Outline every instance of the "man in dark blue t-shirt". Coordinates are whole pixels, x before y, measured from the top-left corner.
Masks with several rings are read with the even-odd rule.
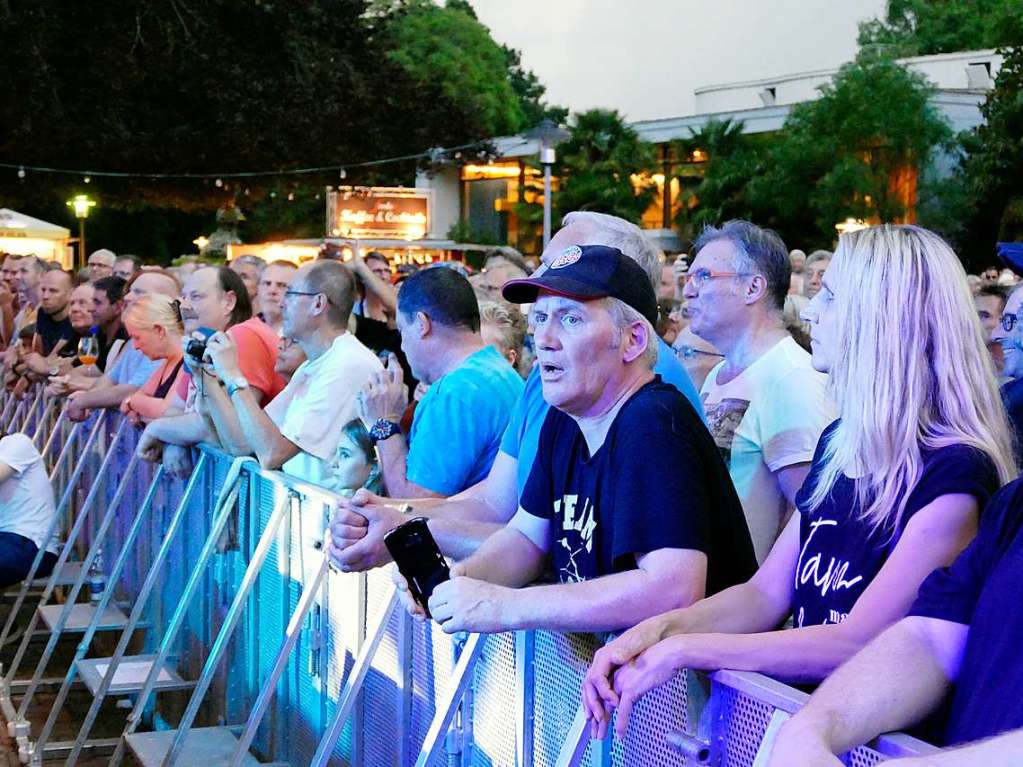
[[[514,518],[453,570],[453,579],[435,588],[429,610],[448,632],[464,630],[489,631],[530,628],[576,631],[614,630],[630,626],[654,614],[685,605],[751,576],[757,566],[744,515],[722,459],[700,418],[686,398],[651,372],[657,352],[653,324],[657,310],[653,290],[641,268],[617,249],[601,246],[570,246],[541,277],[510,281],[503,290],[506,300],[532,304],[537,356],[545,400],[552,406],[541,428],[537,455]],[[559,583],[524,588],[543,573],[551,563]]]
[[[907,617],[873,641],[830,677],[811,698],[806,707],[783,728],[770,765],[828,764],[813,755],[843,752],[881,733],[913,726],[935,710],[950,693],[950,707],[937,740],[949,747],[1023,728],[1023,709],[1018,702],[1023,683],[1023,651],[1019,648],[1023,629],[1023,606],[1018,585],[1023,579],[1023,479],[1018,479],[998,492],[984,509],[979,534],[950,567],[934,571],[923,584]],[[1009,735],[1000,745],[997,738],[982,745],[949,753],[949,761],[929,760],[926,764],[1023,763],[1023,737]],[[1012,761],[991,761],[992,756],[1005,757],[1008,748],[1018,757]]]

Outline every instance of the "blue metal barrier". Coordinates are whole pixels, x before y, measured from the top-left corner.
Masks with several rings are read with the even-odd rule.
[[[77,738],[65,751],[70,765],[88,742],[95,715],[124,660],[129,639],[147,615],[152,630],[145,632],[145,653],[157,653],[116,747],[115,764],[129,748],[142,765],[194,764],[191,749],[210,744],[203,766],[260,764],[392,767],[530,765],[549,767],[585,764],[639,767],[716,764],[722,767],[751,767],[773,720],[802,706],[805,694],[756,674],[722,672],[709,676],[685,672],[638,703],[628,739],[590,743],[579,705],[580,683],[598,642],[594,636],[525,631],[487,636],[449,637],[435,624],[414,622],[396,605],[389,573],[344,574],[325,567],[324,532],[335,497],[326,490],[203,447],[188,486],[144,470],[129,470],[137,432],[123,432],[101,472],[103,455],[86,449],[76,470],[92,484],[67,490],[146,514],[118,513],[106,538],[103,561],[113,572],[102,599],[133,606],[127,623]],[[846,763],[866,767],[891,756],[926,752],[931,747],[900,734],[849,754]],[[57,711],[52,711],[36,750],[30,742],[23,752],[38,764],[51,746],[47,741]],[[164,664],[187,682],[162,691],[155,683]],[[89,560],[98,529],[78,523],[88,531],[82,559]],[[95,663],[82,646],[74,663]],[[70,669],[58,699],[63,704],[74,669]],[[71,429],[65,420],[54,419],[53,429]],[[95,632],[90,624],[84,646]]]

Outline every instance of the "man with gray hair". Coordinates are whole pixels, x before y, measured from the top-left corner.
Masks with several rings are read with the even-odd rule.
[[[512,518],[534,463],[541,428],[550,409],[543,392],[540,370],[535,367],[527,379],[524,392],[515,408],[487,478],[457,495],[445,500],[414,501],[417,513],[430,518],[429,525],[443,552],[449,557],[462,558],[471,554],[485,537]],[[553,237],[544,252],[541,267],[531,276],[539,277],[571,247],[581,245],[602,245],[617,249],[638,265],[652,292],[660,282],[662,253],[635,224],[610,215],[590,212],[572,212],[564,217],[562,227]],[[361,491],[339,508],[332,525],[333,537],[332,554],[342,569],[355,570],[367,569],[390,561],[383,543],[383,535],[403,520],[399,509],[365,491]],[[655,338],[656,360],[653,372],[682,393],[702,418],[702,409],[696,389],[672,350],[660,338]]]
[[[112,275],[117,256],[113,251],[104,248],[95,251],[88,257],[89,281],[94,282],[98,280]]]
[[[284,294],[282,332],[302,347],[307,359],[295,372],[287,386],[264,409],[241,370],[237,348],[228,333],[216,332],[207,343],[207,353],[223,389],[216,380],[208,380],[203,392],[217,432],[226,448],[236,455],[255,454],[263,468],[279,469],[313,483],[323,483],[328,476],[345,424],[357,417],[356,395],[383,366],[377,357],[347,330],[355,294],[355,280],[345,266],[333,261],[315,261],[298,269]],[[212,378],[208,370],[202,371],[203,377]]]
[[[795,506],[795,495],[807,475],[820,434],[836,418],[836,410],[826,390],[826,376],[813,370],[809,354],[793,340],[784,326],[782,312],[790,281],[789,252],[777,234],[745,221],[733,220],[719,228],[709,227],[699,236],[684,293],[692,332],[717,348],[725,357],[704,380],[701,394],[709,428],[726,462],[743,506],[759,562],[763,562]]]
[[[452,578],[433,589],[429,611],[447,633],[538,628],[563,631],[601,631],[622,629],[669,608],[686,605],[751,575],[757,567],[741,508],[724,465],[696,411],[677,390],[654,375],[656,302],[654,290],[638,265],[615,248],[596,245],[566,247],[540,277],[509,281],[502,290],[506,301],[531,304],[543,396],[552,407],[543,424],[532,471],[513,518],[472,555],[452,568]],[[530,587],[551,562],[559,583]]]

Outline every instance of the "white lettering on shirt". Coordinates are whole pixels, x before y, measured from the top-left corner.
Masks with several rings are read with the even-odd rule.
[[[846,574],[850,566],[849,562],[831,558],[824,573],[820,573],[822,554],[818,553],[809,558],[804,564],[804,557],[811,542],[817,530],[821,527],[827,526],[831,527],[839,525],[836,520],[822,519],[810,522],[810,530],[799,556],[796,573],[797,581],[797,587],[812,581],[815,587],[819,587],[822,597],[827,595],[828,591],[836,591],[840,589],[848,589],[864,579],[861,575],[847,579]]]

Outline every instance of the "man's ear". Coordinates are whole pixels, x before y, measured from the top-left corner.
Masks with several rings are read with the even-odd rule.
[[[227,313],[229,317],[233,313],[237,303],[237,297],[233,290],[229,290],[224,293],[224,300],[227,305]]]
[[[651,333],[651,327],[646,323],[637,321],[630,324],[623,334],[625,343],[623,351],[623,362],[630,363],[640,357],[655,340]]]
[[[753,274],[744,295],[744,302],[747,304],[753,304],[765,297],[767,293],[768,287],[766,278],[760,274]]]
[[[420,338],[426,338],[432,331],[432,322],[429,316],[425,313],[420,311],[416,313],[416,318],[415,322],[419,339]]]

